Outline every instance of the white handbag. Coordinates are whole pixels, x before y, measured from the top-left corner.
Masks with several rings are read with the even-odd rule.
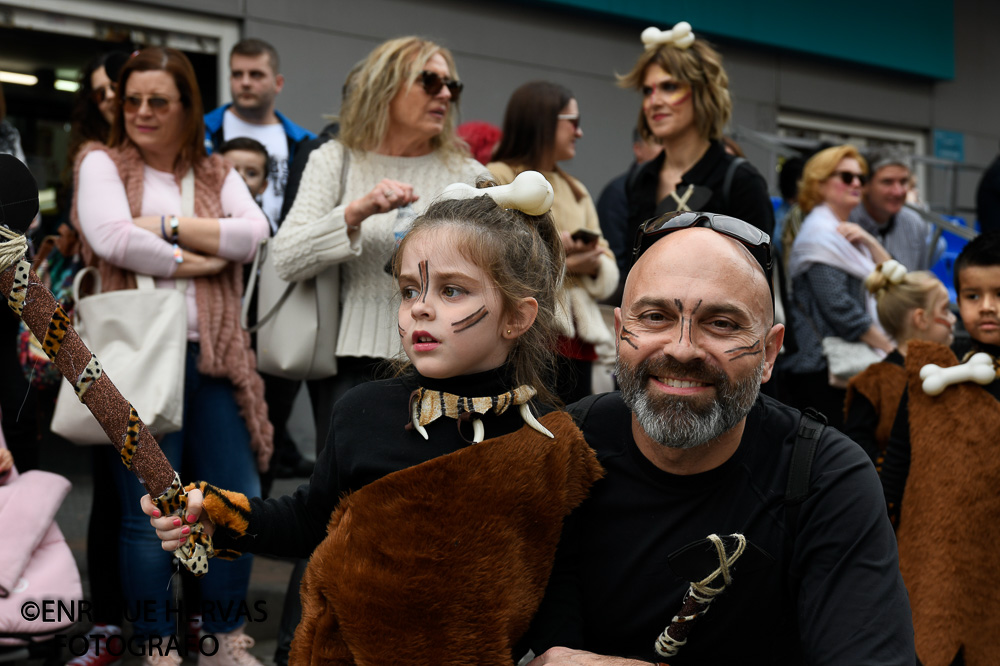
[[[258,370],[263,373],[296,380],[322,379],[335,375],[337,370],[335,350],[339,325],[340,278],[339,265],[330,266],[316,276],[296,282],[286,282],[278,276],[272,261],[267,260],[269,239],[263,239],[258,247],[242,307],[241,324],[245,331],[257,333],[256,348]],[[343,197],[350,160],[349,149],[344,147],[337,206]],[[258,320],[254,326],[248,326],[250,304],[256,286],[258,290],[257,310]]]
[[[101,280],[97,270],[91,267],[79,271],[74,279],[73,294],[75,301],[74,328],[101,363],[105,372],[121,393],[136,409],[139,416],[155,437],[180,430],[183,424],[184,391],[187,344],[187,279],[175,280],[176,289],[157,289],[152,277],[136,273],[137,288],[101,293]],[[78,444],[99,444],[108,442],[108,438],[86,406],[78,399],[71,383],[67,381],[61,384],[50,431]],[[182,215],[194,216],[194,171],[190,168],[180,182]],[[95,281],[94,295],[82,298],[79,292],[83,278],[91,273]]]
[[[73,293],[76,304],[74,326],[82,339],[101,362],[104,371],[120,391],[132,404],[153,435],[157,436],[179,430],[183,423],[184,385],[187,339],[187,306],[185,292],[187,280],[177,280],[177,289],[157,289],[149,276],[136,274],[138,288],[101,293],[100,275],[94,268],[88,267],[78,272],[74,280]],[[108,443],[108,438],[86,406],[79,401],[69,380],[61,384],[51,426],[51,431],[78,444]],[[81,281],[90,273],[96,285],[94,296],[79,295]]]

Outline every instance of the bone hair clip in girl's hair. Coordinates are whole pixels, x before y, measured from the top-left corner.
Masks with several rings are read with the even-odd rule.
[[[543,215],[550,210],[554,199],[554,190],[546,178],[538,171],[523,171],[510,184],[479,189],[463,183],[455,183],[447,187],[442,191],[440,199],[467,199],[488,195],[502,208],[519,210],[533,216]]]
[[[648,27],[641,34],[641,40],[647,50],[652,49],[664,44],[668,44],[682,50],[690,47],[695,42],[695,36],[689,23],[685,21],[680,21],[671,30],[663,31],[655,27]]]
[[[896,260],[889,260],[880,264],[880,270],[892,284],[900,284],[905,277],[907,273],[906,267]]]

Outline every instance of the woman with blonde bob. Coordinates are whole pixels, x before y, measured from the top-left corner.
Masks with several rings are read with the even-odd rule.
[[[862,283],[879,263],[892,259],[876,239],[854,223],[846,222],[848,215],[860,200],[862,186],[867,180],[867,163],[851,144],[821,150],[806,163],[799,189],[799,204],[806,217],[791,249],[789,260],[792,296],[791,321],[799,349],[788,359],[784,401],[801,408],[812,406],[824,413],[832,425],[839,428],[843,425],[842,411],[845,397],[846,379],[832,377],[823,350],[823,339],[838,338],[850,342],[861,341],[884,355],[892,351],[894,345],[877,321],[874,297],[863,292]]]
[[[665,146],[662,153],[639,169],[627,188],[629,204],[629,238],[633,238],[638,227],[649,218],[677,210],[692,210],[727,214],[746,221],[770,234],[774,226],[773,210],[764,178],[750,163],[727,153],[722,142],[724,129],[732,114],[732,103],[721,55],[706,41],[694,37],[689,24],[682,22],[666,33],[651,28],[642,34],[647,47],[628,74],[619,77],[619,85],[641,91],[643,97],[637,126],[644,140]],[[651,31],[658,34],[651,39],[646,36]]]
[[[273,243],[273,262],[281,278],[297,282],[328,270],[340,271],[340,318],[337,344],[338,374],[331,379],[309,382],[318,431],[317,441],[322,448],[333,403],[350,387],[372,378],[379,364],[400,354],[400,341],[391,307],[396,286],[384,267],[395,249],[397,219],[420,213],[446,185],[455,182],[474,184],[485,169],[471,158],[455,132],[456,107],[462,90],[450,51],[432,42],[411,36],[390,40],[376,47],[353,72],[341,110],[339,138],[311,152],[295,199]]]
[[[876,298],[878,318],[887,334],[896,342],[896,349],[882,361],[874,364],[849,381],[845,406],[845,434],[864,448],[880,472],[890,434],[907,380],[904,364],[909,340],[923,340],[951,345],[956,315],[951,311],[948,291],[936,276],[926,271],[909,272],[897,261],[888,261],[878,266],[865,280],[865,288]]]

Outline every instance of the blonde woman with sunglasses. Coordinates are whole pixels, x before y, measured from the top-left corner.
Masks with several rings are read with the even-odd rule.
[[[159,444],[173,467],[231,483],[249,495],[260,494],[258,471],[266,471],[270,460],[273,433],[248,336],[239,324],[243,264],[252,260],[260,240],[268,236],[269,224],[236,171],[219,156],[205,156],[203,110],[193,66],[180,50],[153,47],[134,53],[123,66],[118,81],[118,98],[107,144],[94,142],[84,145],[77,160],[72,221],[81,237],[84,261],[100,270],[104,291],[135,288],[137,273],[154,277],[157,288],[175,289],[176,278],[187,278],[187,344],[183,429],[161,437]],[[167,646],[177,618],[171,591],[172,558],[150,537],[138,500],[146,491],[119,460],[107,460],[121,506],[121,580],[127,608],[148,608],[133,623],[134,639]],[[253,559],[246,557],[219,563],[199,581],[203,600],[220,608],[244,604]],[[256,663],[246,650],[254,642],[243,633],[243,617],[205,617],[204,629],[218,638],[220,655],[234,655],[244,663]],[[163,654],[151,649],[144,663],[166,666],[182,662],[176,651]],[[193,191],[193,211],[185,207],[184,191]],[[202,666],[213,663],[211,658],[203,657]]]
[[[415,37],[402,37],[379,44],[351,74],[341,109],[339,136],[311,152],[295,199],[273,242],[273,260],[278,273],[285,280],[302,280],[328,270],[340,270],[340,319],[336,352],[339,372],[332,379],[310,381],[310,392],[319,432],[316,440],[322,448],[333,403],[354,385],[374,378],[380,364],[402,353],[392,308],[396,285],[385,268],[407,219],[423,211],[444,187],[454,182],[473,184],[486,170],[469,156],[468,149],[455,134],[457,107],[462,89],[451,53],[437,44]],[[342,181],[344,166],[349,170]]]
[[[843,407],[846,391],[846,379],[832,376],[822,345],[825,338],[839,338],[848,342],[863,342],[884,356],[896,347],[879,324],[874,297],[864,292],[862,283],[878,264],[892,259],[877,240],[856,224],[846,221],[851,210],[858,204],[868,173],[866,161],[852,145],[842,145],[821,150],[806,163],[799,187],[799,206],[806,216],[792,246],[789,258],[789,273],[791,280],[791,323],[798,349],[787,359],[783,387],[787,404],[802,408],[812,406],[824,413],[834,427],[843,429]]]

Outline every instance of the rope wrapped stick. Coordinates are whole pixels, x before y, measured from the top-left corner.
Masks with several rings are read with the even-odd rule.
[[[73,385],[78,397],[94,416],[120,455],[123,464],[135,474],[164,515],[181,515],[186,511],[188,498],[177,474],[132,405],[123,397],[74,329],[68,317],[49,290],[43,285],[26,260],[27,240],[18,230],[26,229],[38,210],[37,188],[31,175],[18,159],[8,155],[0,155],[0,226],[0,253],[0,290],[10,308],[42,343],[43,350],[65,378]],[[214,553],[210,537],[202,531],[201,524],[197,522],[175,555],[184,566],[199,576],[207,572],[207,561]]]
[[[667,658],[674,657],[686,643],[697,622],[708,610],[715,597],[722,593],[732,581],[731,568],[744,552],[747,544],[746,538],[741,534],[733,534],[730,538],[736,539],[736,546],[732,554],[727,554],[722,538],[715,534],[711,534],[707,538],[716,549],[719,566],[710,574],[700,581],[691,583],[682,600],[681,608],[657,640],[654,647],[658,654]],[[723,579],[721,585],[712,588],[712,584],[721,575]]]

